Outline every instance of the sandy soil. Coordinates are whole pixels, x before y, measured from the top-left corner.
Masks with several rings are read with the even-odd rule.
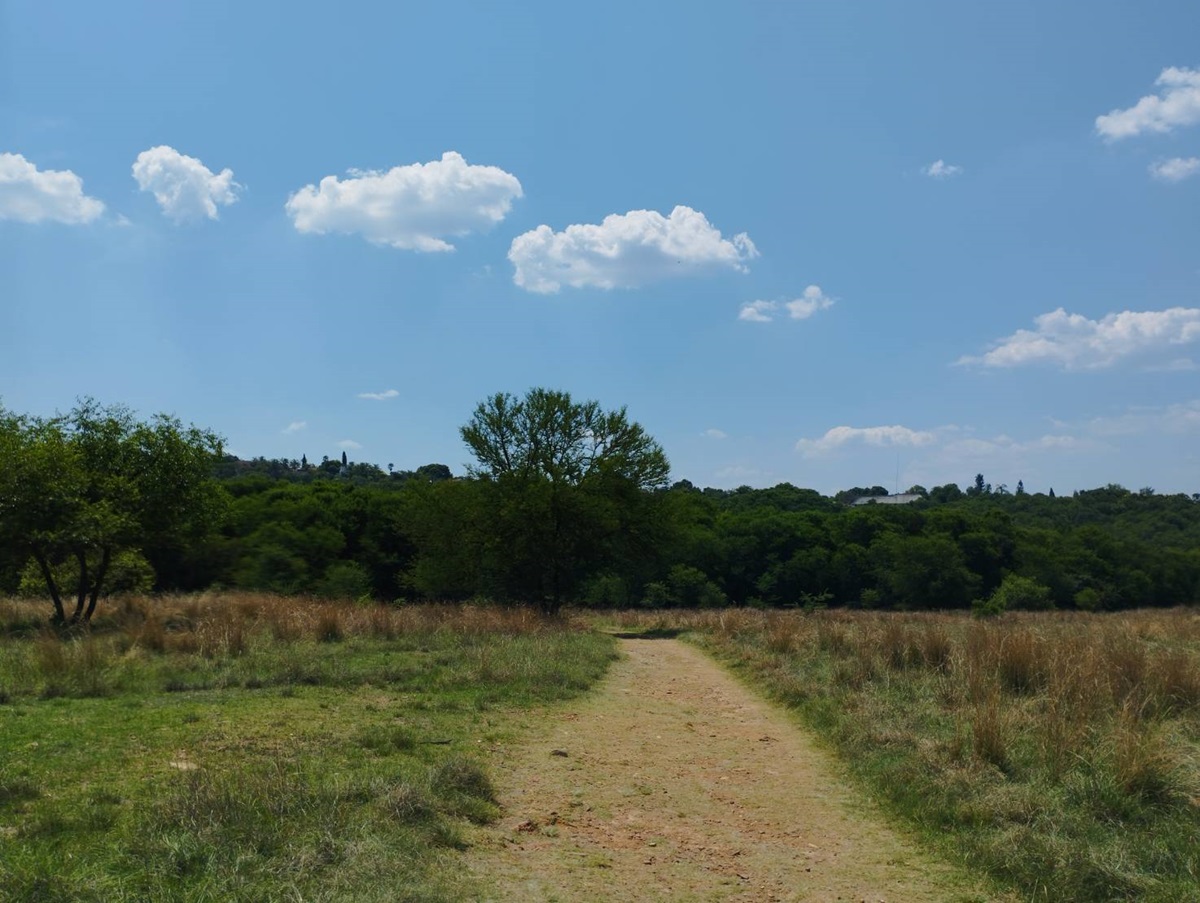
[[[500,823],[477,833],[469,864],[495,901],[857,901],[897,903],[987,899],[978,884],[936,860],[885,825],[877,812],[838,778],[836,766],[786,713],[758,697],[699,651],[676,640],[622,640],[624,656],[597,691],[567,707],[542,713],[518,744],[495,749],[493,766],[505,814]]]

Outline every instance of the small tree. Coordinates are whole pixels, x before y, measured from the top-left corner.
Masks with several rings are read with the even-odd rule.
[[[221,440],[215,435],[163,414],[141,423],[124,406],[105,407],[85,398],[68,414],[46,419],[0,412],[0,539],[25,550],[40,572],[53,602],[56,624],[88,622],[105,587],[115,556],[124,551],[142,551],[153,561],[153,552],[172,549],[204,531],[219,515],[223,495],[210,476],[221,453]],[[75,608],[68,616],[64,604],[63,564],[71,564],[68,582],[74,584]]]

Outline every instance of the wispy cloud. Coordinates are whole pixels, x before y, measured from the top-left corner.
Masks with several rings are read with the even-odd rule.
[[[182,154],[173,148],[165,145],[151,148],[139,154],[131,170],[140,190],[152,192],[163,213],[169,218],[177,222],[218,219],[218,206],[231,205],[238,200],[237,192],[243,187],[233,180],[233,171],[227,168],[216,175],[198,159]]]
[[[1156,179],[1166,182],[1178,182],[1196,175],[1200,172],[1200,158],[1195,157],[1187,158],[1181,158],[1177,157],[1154,163],[1149,166],[1149,172]]]
[[[100,218],[106,207],[101,201],[84,195],[82,179],[72,171],[40,170],[20,154],[0,153],[0,220],[6,219],[29,223],[54,222],[68,224],[86,224]]]
[[[284,207],[299,232],[322,234],[335,232],[360,235],[370,242],[399,249],[427,252],[447,252],[455,249],[448,239],[487,229],[502,221],[511,209],[512,202],[524,193],[517,177],[497,167],[468,164],[461,154],[452,151],[444,153],[441,160],[394,167],[386,172],[351,170],[346,179],[326,175],[317,186],[309,184],[293,194]]]
[[[899,446],[918,447],[928,445],[936,441],[934,432],[915,430],[899,425],[888,425],[858,428],[847,426],[838,426],[829,430],[822,436],[816,439],[802,438],[796,444],[796,449],[806,456],[815,456],[830,452],[850,443],[860,443],[873,446]]]
[[[362,448],[362,445],[354,440],[350,439],[344,439],[337,442],[336,444],[340,447],[347,450],[358,450]]]
[[[948,164],[942,159],[938,159],[921,170],[922,174],[935,179],[946,179],[961,175],[964,171],[963,167],[958,165]]]
[[[1078,314],[1069,314],[1060,308],[1035,318],[1035,329],[1022,329],[996,343],[994,347],[983,355],[961,357],[957,363],[1003,368],[1042,363],[1056,364],[1068,370],[1105,368],[1123,360],[1175,353],[1183,346],[1200,341],[1200,308],[1175,308],[1159,311],[1126,311],[1109,314],[1096,321]]]
[[[738,319],[750,322],[772,322],[776,313],[785,311],[790,319],[802,320],[807,319],[819,311],[827,309],[834,305],[835,300],[826,295],[818,285],[809,285],[799,297],[786,302],[760,300],[744,303],[740,309]]]
[[[514,283],[530,292],[557,293],[562,287],[611,289],[636,287],[673,278],[707,273],[722,269],[746,272],[748,261],[758,256],[758,250],[745,232],[726,240],[702,213],[686,206],[676,206],[667,217],[653,210],[638,210],[606,216],[601,224],[574,224],[557,233],[546,224],[514,238],[507,258],[515,265]]]
[[[285,434],[292,434],[306,429],[308,425],[306,421],[293,421],[281,431]]]
[[[1200,122],[1200,70],[1174,67],[1163,70],[1155,83],[1159,88],[1159,93],[1142,97],[1134,106],[1124,109],[1116,109],[1095,119],[1095,126],[1098,133],[1107,140],[1117,140],[1147,133],[1167,133],[1178,127],[1191,125]]]
[[[704,431],[703,435],[709,438],[720,440],[728,438],[728,434],[721,430],[715,428],[711,428]]]
[[[1200,433],[1200,398],[1194,400],[1167,405],[1134,407],[1120,414],[1095,417],[1085,423],[1083,428],[1090,434],[1100,437],[1158,434],[1178,435],[1194,433]]]
[[[388,389],[382,392],[369,392],[359,393],[357,397],[364,399],[379,401],[384,401],[398,397],[400,394],[398,390],[394,389]]]

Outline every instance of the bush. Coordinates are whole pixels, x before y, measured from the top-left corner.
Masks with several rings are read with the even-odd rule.
[[[600,574],[588,581],[583,588],[581,601],[586,607],[595,608],[623,608],[629,605],[629,593],[622,578],[614,574]]]
[[[320,585],[321,594],[327,598],[357,600],[365,596],[370,596],[371,586],[369,575],[362,565],[352,561],[338,561],[329,566]]]
[[[1009,610],[1039,611],[1053,608],[1050,589],[1032,578],[1027,578],[1011,573],[1005,576],[1000,585],[987,600],[975,600],[972,604],[972,609],[975,614],[981,616],[995,616]]]

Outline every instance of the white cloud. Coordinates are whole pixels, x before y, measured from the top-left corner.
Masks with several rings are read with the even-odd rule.
[[[943,159],[938,159],[921,170],[922,174],[935,179],[945,179],[957,176],[964,172],[963,167],[957,165],[947,164]]]
[[[395,167],[386,172],[351,170],[348,178],[324,177],[318,186],[307,185],[291,196],[284,207],[299,232],[322,234],[330,232],[358,234],[373,243],[405,250],[439,252],[455,250],[445,238],[462,236],[491,227],[505,218],[514,199],[524,196],[518,178],[494,166],[469,165],[459,153],[446,151],[440,160]]]
[[[758,300],[744,303],[740,309],[738,319],[750,322],[771,322],[774,318],[774,314],[785,309],[791,319],[807,319],[819,311],[833,306],[834,300],[823,293],[819,286],[810,285],[804,291],[801,297],[785,302]]]
[[[1068,451],[1085,449],[1093,445],[1088,440],[1066,434],[1047,434],[1031,440],[1018,441],[1002,434],[991,439],[965,438],[947,443],[944,448],[944,458],[961,460],[977,457],[1004,454],[1019,454],[1042,451]]]
[[[285,434],[292,434],[306,429],[308,425],[306,421],[293,421],[281,431]]]
[[[362,448],[361,444],[351,439],[344,439],[337,442],[337,445],[342,448],[348,450],[358,450]]]
[[[1176,182],[1183,180],[1200,173],[1200,158],[1192,157],[1190,158],[1173,158],[1151,164],[1149,168],[1150,175],[1161,181]]]
[[[874,446],[902,446],[917,447],[932,444],[936,439],[935,433],[925,431],[916,431],[899,425],[858,428],[843,426],[834,427],[817,439],[800,438],[795,447],[807,456],[818,455],[829,452],[851,442],[859,442]]]
[[[1162,90],[1156,95],[1143,96],[1132,108],[1114,110],[1108,114],[1097,117],[1095,124],[1096,130],[1107,140],[1116,140],[1139,135],[1146,132],[1165,133],[1179,126],[1186,126],[1200,122],[1200,70],[1172,67],[1163,70],[1155,83]]]
[[[746,262],[758,256],[758,251],[745,232],[726,240],[702,213],[685,206],[676,206],[667,218],[656,211],[640,210],[606,216],[601,224],[573,224],[556,233],[546,224],[514,238],[508,256],[515,268],[514,284],[536,293],[556,293],[565,285],[576,288],[633,288],[670,278],[695,275],[723,268],[746,272]]]
[[[960,358],[958,364],[977,364],[988,367],[1011,367],[1044,362],[1055,363],[1069,370],[1104,368],[1126,358],[1165,354],[1174,348],[1200,340],[1200,308],[1173,308],[1161,311],[1126,311],[1109,314],[1099,320],[1092,320],[1078,314],[1069,314],[1061,308],[1035,318],[1036,329],[1021,330],[1002,340],[982,356]]]
[[[360,393],[358,397],[363,399],[383,401],[398,397],[400,394],[398,390],[394,389],[388,389],[384,391],[375,393],[371,392]]]
[[[198,159],[184,155],[173,148],[164,145],[154,147],[140,153],[132,166],[132,174],[142,191],[152,192],[163,213],[176,222],[194,221],[206,218],[212,220],[218,219],[218,205],[227,206],[238,201],[237,193],[242,186],[233,181],[233,171],[227,168],[216,175]]]
[[[820,310],[828,309],[835,303],[833,299],[824,294],[818,285],[810,285],[804,291],[801,297],[787,302],[784,305],[792,319],[807,319]]]
[[[774,319],[773,313],[779,309],[779,302],[758,300],[742,304],[738,319],[750,322],[770,322]]]
[[[100,217],[106,208],[101,201],[84,195],[82,179],[71,171],[40,170],[20,154],[0,153],[0,219],[9,219],[27,223],[37,223],[48,221],[69,224],[86,224]]]
[[[721,440],[728,438],[728,434],[721,430],[714,428],[710,428],[705,431],[703,435],[712,439]]]

